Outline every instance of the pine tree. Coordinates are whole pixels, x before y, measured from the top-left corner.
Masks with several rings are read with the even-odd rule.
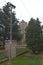
[[[34,52],[38,51],[36,52],[40,51],[41,46],[40,48],[40,46],[41,42],[40,44],[40,39],[42,32],[41,25],[40,27],[40,22],[38,18],[36,20],[32,18],[30,19],[32,20],[30,20],[26,29],[26,39],[27,47],[33,51]]]

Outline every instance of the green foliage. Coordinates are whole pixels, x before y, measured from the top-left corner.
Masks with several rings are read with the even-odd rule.
[[[5,62],[1,64],[0,65],[15,65],[13,64],[18,65],[43,65],[43,57],[35,56],[28,56],[23,55],[19,56],[12,60],[10,64],[9,61]]]
[[[8,38],[9,40],[10,36],[10,19],[11,17],[10,8],[8,4],[7,3],[4,7],[3,5],[3,12],[0,8],[0,22],[1,20],[0,24],[3,24],[5,27],[5,39]],[[19,23],[19,22],[15,15],[15,12],[12,12],[12,39],[18,40],[17,41],[21,39],[21,36],[18,23]]]
[[[37,17],[37,20],[36,20],[32,18],[30,19],[32,20],[30,20],[28,25],[26,29],[26,39],[27,47],[33,51],[34,52],[39,52],[41,49],[40,44],[41,46],[41,41],[40,43],[42,33],[42,29],[41,28],[39,19]]]

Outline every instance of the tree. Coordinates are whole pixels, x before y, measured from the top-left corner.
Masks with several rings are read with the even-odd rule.
[[[5,26],[1,24],[0,25],[0,39],[3,43],[3,47],[4,49],[5,41]]]
[[[40,45],[41,43],[40,42],[42,31],[40,24],[40,22],[38,18],[36,20],[32,18],[30,19],[32,20],[30,20],[26,29],[26,39],[27,47],[33,51],[34,53],[40,51],[40,47],[41,49]]]
[[[3,24],[5,27],[5,37],[3,38],[7,39],[6,38],[10,39],[10,19],[11,15],[9,5],[7,3],[4,7],[3,5],[2,11],[0,8],[0,22],[1,20],[0,24]],[[15,14],[16,16],[15,11],[12,11],[12,39],[19,41],[21,38],[21,36],[19,28],[20,28],[18,24],[19,22],[20,21],[16,18]]]

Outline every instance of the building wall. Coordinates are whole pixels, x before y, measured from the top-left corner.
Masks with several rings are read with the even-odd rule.
[[[27,26],[27,21],[26,23],[23,19],[20,23],[20,28],[22,36],[21,44],[25,44],[25,30]]]

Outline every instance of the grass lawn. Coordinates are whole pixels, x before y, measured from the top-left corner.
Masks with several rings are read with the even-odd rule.
[[[23,52],[27,50],[26,48],[19,48],[21,49],[16,49],[16,54],[22,53]],[[5,56],[5,54],[3,50],[0,50],[1,51],[0,54],[0,58],[4,58]]]
[[[4,53],[0,53],[0,58],[4,58],[5,57]]]
[[[27,51],[27,48],[18,48],[20,49],[16,49],[16,54],[23,53],[21,52]]]
[[[23,55],[19,56],[12,60],[11,64],[9,64],[9,62],[8,61],[1,64],[0,65],[39,65],[43,65],[43,57],[37,56],[28,56]]]
[[[0,55],[0,59],[5,57],[5,52],[4,54],[3,50],[1,50]]]

